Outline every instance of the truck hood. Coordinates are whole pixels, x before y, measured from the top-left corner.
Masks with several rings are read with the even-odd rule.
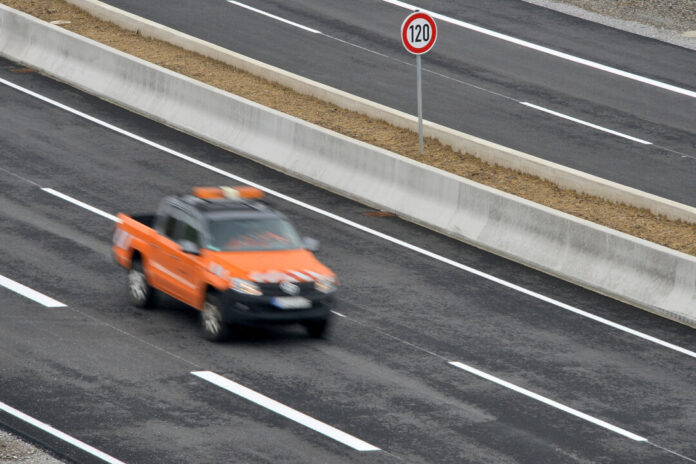
[[[228,271],[230,276],[249,280],[260,283],[275,283],[285,281],[293,281],[302,282],[312,281],[322,276],[329,277],[334,277],[334,273],[328,268],[318,261],[310,251],[302,250],[268,251],[242,252],[214,252],[211,257],[211,263],[218,264]]]

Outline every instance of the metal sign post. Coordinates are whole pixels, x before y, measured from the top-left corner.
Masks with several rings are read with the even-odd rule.
[[[429,51],[433,46],[437,37],[437,27],[432,17],[425,13],[416,11],[407,17],[402,24],[401,31],[402,42],[407,50],[411,53],[416,55],[417,80],[417,97],[419,141],[419,150],[420,154],[424,154],[423,135],[422,110],[422,74],[421,55]]]
[[[422,111],[422,84],[421,61],[421,56],[420,54],[416,56],[417,78],[417,104],[418,118],[419,140],[419,151],[421,155],[424,153],[423,140],[423,134]]]

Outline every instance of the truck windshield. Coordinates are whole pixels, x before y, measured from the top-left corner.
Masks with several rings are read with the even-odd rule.
[[[210,223],[210,242],[208,248],[217,251],[251,251],[274,250],[288,250],[302,248],[303,244],[296,231],[289,222],[278,218],[248,219],[237,219],[215,220]]]

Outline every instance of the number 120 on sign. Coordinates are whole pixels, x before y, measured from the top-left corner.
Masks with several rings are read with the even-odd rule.
[[[412,44],[426,44],[429,40],[431,35],[431,31],[430,26],[427,22],[420,20],[423,24],[419,24],[415,22],[410,25],[408,29],[410,36],[409,42]]]

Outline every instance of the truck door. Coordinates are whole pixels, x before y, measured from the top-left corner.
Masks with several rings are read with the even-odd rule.
[[[201,243],[201,236],[200,227],[197,220],[182,210],[171,205],[164,205],[158,212],[158,219],[156,224],[157,236],[156,242],[153,246],[151,268],[157,279],[157,288],[177,299],[190,305],[198,307],[202,285],[200,281],[202,277],[200,259],[197,255],[182,251],[181,241],[186,240],[194,244],[196,249],[200,249]]]
[[[191,306],[198,307],[202,301],[201,296],[203,287],[201,258],[196,254],[189,253],[182,251],[181,244],[185,241],[194,245],[196,250],[200,250],[201,244],[201,234],[199,222],[192,217],[184,215],[177,230],[175,240],[178,246],[175,254],[174,271],[180,284],[181,295],[180,299]]]
[[[156,277],[154,282],[157,287],[164,292],[180,300],[183,294],[182,289],[182,285],[177,274],[178,263],[181,259],[177,254],[180,247],[176,242],[177,236],[180,232],[182,225],[180,218],[180,214],[175,210],[169,210],[165,216],[161,218],[161,229],[157,235],[152,247],[152,256],[150,262],[151,271]]]

